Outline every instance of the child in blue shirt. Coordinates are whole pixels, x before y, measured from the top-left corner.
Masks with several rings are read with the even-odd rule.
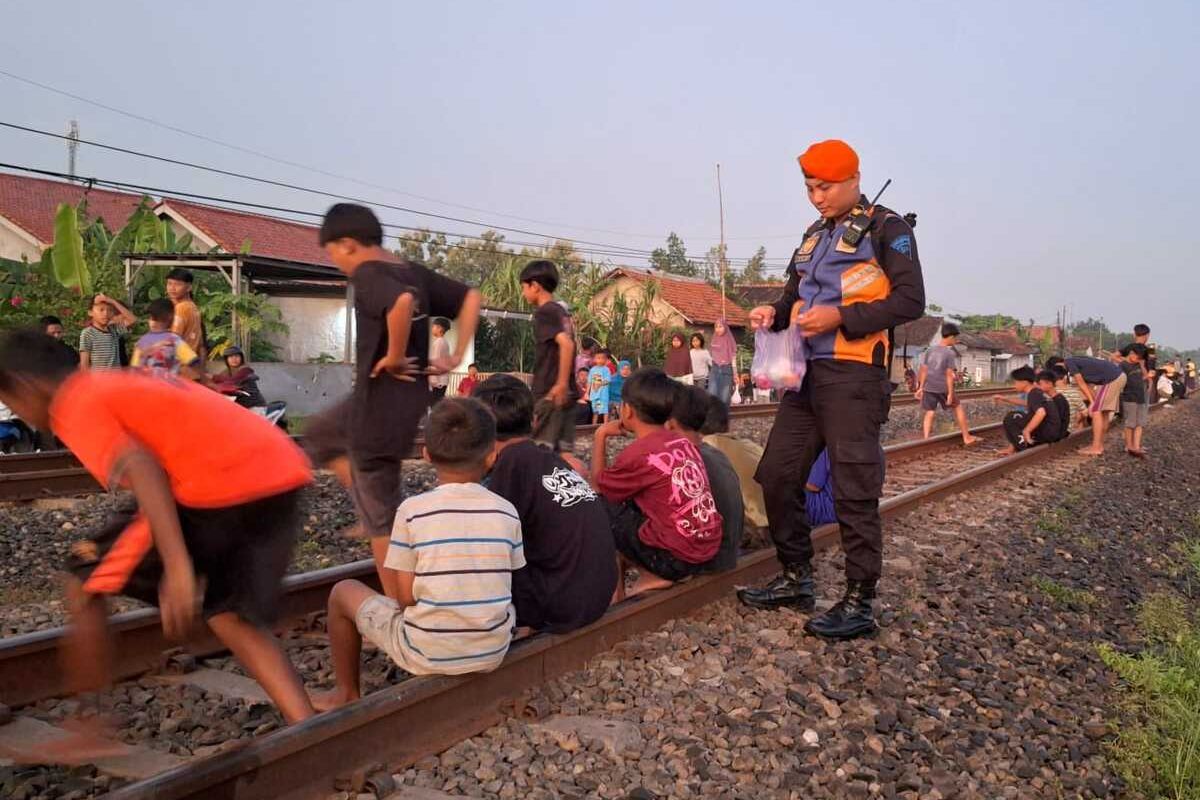
[[[588,398],[591,404],[596,424],[603,424],[607,422],[609,413],[610,397],[609,389],[611,384],[612,374],[608,366],[608,356],[606,352],[600,351],[595,354],[593,360],[594,366],[589,370],[587,382],[588,390]]]

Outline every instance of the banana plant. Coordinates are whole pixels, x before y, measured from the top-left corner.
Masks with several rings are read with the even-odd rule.
[[[55,242],[46,252],[44,259],[48,256],[50,260],[51,273],[62,286],[73,289],[85,296],[94,293],[94,283],[92,271],[84,257],[82,236],[80,231],[78,212],[74,206],[67,204],[60,204],[55,217]]]

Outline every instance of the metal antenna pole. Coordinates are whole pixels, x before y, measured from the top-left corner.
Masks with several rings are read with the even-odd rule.
[[[716,168],[720,221],[720,266],[721,288],[721,313],[724,320],[726,309],[726,278],[727,268],[725,234],[725,226],[723,204],[723,196],[720,164],[716,163]]]
[[[77,121],[73,119],[69,121],[67,136],[68,138],[68,173],[72,180],[76,175],[77,152],[79,144],[79,126]]]

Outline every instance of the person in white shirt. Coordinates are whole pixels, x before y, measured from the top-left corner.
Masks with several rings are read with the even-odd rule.
[[[425,455],[437,471],[437,488],[404,500],[397,512],[385,565],[396,577],[383,585],[396,586],[397,596],[383,596],[359,581],[347,580],[335,585],[328,603],[328,626],[336,684],[334,691],[313,697],[317,710],[328,710],[360,697],[360,652],[364,637],[386,652],[399,667],[412,674],[458,674],[490,671],[500,665],[509,647],[516,618],[512,595],[512,573],[526,565],[521,525],[514,505],[479,484],[494,460],[495,420],[489,410],[476,399],[446,398],[431,409],[425,435]]]

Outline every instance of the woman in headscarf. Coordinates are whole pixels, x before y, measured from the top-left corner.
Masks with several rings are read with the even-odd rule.
[[[621,359],[617,364],[617,372],[612,376],[609,386],[610,419],[619,418],[620,409],[622,402],[622,391],[624,381],[630,377],[632,373],[631,361]]]
[[[713,337],[709,350],[712,364],[709,376],[708,390],[710,394],[718,398],[726,405],[730,404],[734,388],[734,372],[733,363],[736,356],[736,342],[724,318],[715,323]]]
[[[675,333],[671,336],[664,366],[664,370],[669,377],[691,386],[693,382],[692,373],[692,360],[683,334]]]

